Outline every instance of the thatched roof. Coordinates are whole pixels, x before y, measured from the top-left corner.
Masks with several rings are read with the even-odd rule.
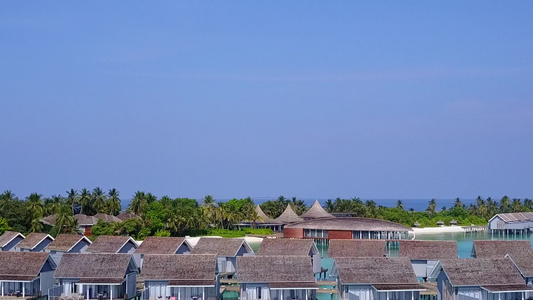
[[[388,258],[382,257],[380,258],[335,258],[334,264],[338,272],[339,278],[342,284],[400,284],[415,285],[419,283],[412,267],[409,259],[405,258]]]
[[[282,214],[277,218],[275,220],[276,222],[284,224],[294,223],[303,221],[303,219],[299,217],[298,216],[293,210],[290,204],[288,204],[286,208]]]
[[[377,219],[365,218],[353,218],[349,217],[343,218],[339,217],[339,218],[334,217],[332,218],[313,219],[295,224],[286,225],[285,228],[299,228],[310,229],[333,230],[365,231],[391,231],[404,232],[411,231],[413,229],[400,224]]]
[[[201,237],[198,241],[192,250],[190,254],[215,254],[219,256],[233,257],[236,256],[241,247],[244,246],[248,252],[253,253],[253,251],[245,240],[240,238],[225,238],[205,237]]]
[[[52,241],[55,239],[49,235],[45,233],[37,233],[33,232],[35,233],[31,233],[23,240],[17,245],[18,248],[23,249],[27,249],[31,250],[38,246],[42,241],[46,239],[50,239]]]
[[[128,219],[136,218],[141,219],[141,217],[136,215],[133,213],[127,212],[123,212],[116,216],[119,219],[123,221],[127,220]]]
[[[48,250],[52,250],[66,252],[73,248],[76,245],[81,241],[84,240],[89,244],[91,244],[91,241],[86,237],[82,235],[72,234],[61,234],[45,248]]]
[[[256,205],[256,210],[255,208],[257,215],[262,219],[255,222],[258,223],[265,223],[270,224],[274,223],[274,224],[278,223],[278,222],[266,215],[261,208],[260,205]]]
[[[216,275],[217,259],[217,255],[151,255],[149,254],[144,257],[143,267],[141,273],[141,280],[145,281],[150,280],[159,280],[170,281],[169,285],[215,285]]]
[[[301,218],[306,219],[327,218],[329,218],[334,217],[323,209],[318,200],[315,200],[315,201],[311,208],[306,212],[300,216]]]
[[[310,252],[314,252],[313,254],[319,253],[312,239],[296,239],[274,238],[268,238],[263,240],[257,252],[257,255],[277,255],[300,256],[305,256],[310,254]]]
[[[123,281],[133,257],[129,254],[105,254],[83,253],[65,253],[62,257],[54,274],[54,278],[77,278],[81,279],[80,282],[91,283],[119,283]]]
[[[441,265],[453,286],[464,286],[503,285],[524,284],[524,280],[515,266],[510,259],[500,258],[478,258],[474,259],[445,259],[440,261]]]
[[[238,281],[244,283],[250,283],[254,282],[261,283],[294,283],[303,283],[314,284],[313,287],[317,287],[310,258],[307,256],[244,256],[237,258]]]
[[[473,254],[478,258],[503,258],[507,254],[533,253],[533,249],[529,240],[498,241],[480,240],[476,240],[474,243]]]
[[[437,241],[405,240],[399,240],[399,257],[407,257],[414,260],[417,259],[428,260],[451,259],[458,257],[457,248],[457,241]]]
[[[386,240],[369,240],[345,239],[341,240],[337,239],[333,239],[329,241],[328,257],[332,258],[345,257],[384,257],[386,254]]]
[[[24,234],[23,236],[21,233],[13,231],[8,231],[4,232],[0,237],[0,247],[4,247],[8,244],[14,239],[18,236],[24,238]]]
[[[94,217],[105,222],[111,223],[114,222],[121,222],[122,220],[112,215],[105,214],[101,213],[99,213],[94,216]]]
[[[105,222],[121,222],[122,220],[114,216],[100,213],[93,216],[88,216],[84,214],[77,214],[73,216],[77,221],[79,226],[92,226],[96,225],[99,219],[103,220]],[[56,221],[56,215],[52,215],[44,217],[40,220],[43,224],[54,226]]]
[[[18,252],[6,251],[4,252],[0,252],[0,280],[29,281],[39,276],[41,270],[43,266],[49,258],[49,254],[44,252]]]
[[[150,236],[145,238],[138,248],[135,251],[135,253],[150,254],[175,254],[182,244],[187,241],[182,237],[160,237]],[[187,242],[187,246],[192,249],[188,244]]]
[[[137,244],[131,237],[127,236],[111,236],[101,235],[87,248],[86,252],[97,253],[117,253],[129,242],[133,243],[137,249]]]

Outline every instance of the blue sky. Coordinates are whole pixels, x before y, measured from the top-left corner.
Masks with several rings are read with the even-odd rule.
[[[0,3],[0,188],[24,197],[35,191],[47,196],[85,187],[117,188],[126,199],[139,189],[161,195],[200,198],[209,193],[217,198],[295,196],[305,198],[359,197],[364,198],[443,198],[487,196],[532,197],[531,174],[533,167],[533,33],[533,1],[335,1],[235,1],[81,2],[32,2],[6,1]]]

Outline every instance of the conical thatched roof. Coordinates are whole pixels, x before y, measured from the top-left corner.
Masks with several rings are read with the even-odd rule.
[[[263,211],[260,206],[261,205],[257,205],[256,207],[256,211],[257,215],[261,218],[261,220],[255,222],[258,223],[277,223],[275,220],[267,216]]]
[[[276,222],[283,223],[283,224],[294,223],[303,221],[303,219],[298,216],[293,210],[290,204],[289,204],[285,210],[279,217],[275,219]]]
[[[333,217],[333,216],[325,211],[318,201],[319,200],[315,200],[315,201],[311,208],[305,213],[300,216],[305,220],[309,219],[324,218],[329,218]]]

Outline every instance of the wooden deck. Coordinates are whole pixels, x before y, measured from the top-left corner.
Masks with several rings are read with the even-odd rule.
[[[336,286],[337,284],[337,282],[335,281],[317,281],[317,283],[320,287],[322,285],[331,286]]]

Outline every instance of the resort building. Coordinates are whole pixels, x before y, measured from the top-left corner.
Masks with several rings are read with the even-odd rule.
[[[136,214],[129,212],[123,212],[118,215],[115,217],[123,221],[130,219],[141,219],[141,217],[136,215]]]
[[[420,292],[426,289],[419,282],[411,266],[409,259],[405,258],[387,258],[383,257],[349,258],[343,258],[335,258],[330,275],[330,277],[337,279],[338,295],[338,299],[350,300],[354,299],[361,300],[418,300],[420,296]]]
[[[506,258],[508,258],[512,261],[519,271],[525,282],[528,286],[533,286],[533,252],[523,252],[521,253],[515,253],[511,255],[506,255]]]
[[[309,256],[313,266],[313,273],[319,273],[322,271],[321,266],[321,257],[317,247],[313,240],[297,239],[273,238],[265,238],[262,242],[257,252],[258,256]]]
[[[316,199],[314,203],[309,210],[300,216],[304,221],[321,218],[332,218],[333,216],[324,210],[324,209]]]
[[[25,237],[16,247],[17,251],[32,252],[40,252],[44,250],[54,239],[53,237],[45,233],[36,233],[34,232]]]
[[[277,300],[296,299],[307,300],[316,299],[316,293],[318,286],[314,277],[311,262],[308,256],[253,256],[249,257],[237,257],[237,280],[240,285],[240,300]]]
[[[214,300],[219,299],[219,282],[217,266],[217,255],[153,255],[147,254],[144,259],[144,265],[142,269],[140,278],[144,283],[143,299],[167,299],[188,300],[192,299],[201,300]]]
[[[198,241],[192,250],[190,254],[213,254],[218,256],[218,271],[221,273],[230,273],[228,274],[220,274],[223,275],[230,275],[236,272],[236,260],[238,256],[253,255],[255,254],[249,244],[244,239],[226,238],[202,237]]]
[[[94,253],[133,253],[138,247],[137,243],[131,237],[127,236],[112,236],[100,235],[86,250],[87,252]]]
[[[502,258],[508,254],[512,254],[533,253],[533,250],[531,246],[531,242],[528,240],[497,241],[485,240],[475,240],[473,244],[472,257],[477,258]]]
[[[265,214],[259,205],[256,205],[256,212],[259,219],[254,222],[247,220],[243,221],[238,224],[235,224],[236,227],[240,229],[243,228],[264,228],[271,229],[276,232],[278,232],[282,230],[283,226],[283,224],[276,221]]]
[[[488,222],[488,228],[489,232],[493,235],[508,235],[527,234],[533,230],[533,212],[521,212],[519,213],[505,213],[497,214],[491,218]]]
[[[50,258],[48,253],[40,252],[19,252],[8,251],[4,252],[0,252],[0,288],[2,297],[36,297],[48,294],[48,289],[52,287],[54,283],[53,273],[56,268],[54,260]]]
[[[0,237],[0,251],[16,251],[15,247],[25,238],[21,233],[12,231],[8,231],[4,232]]]
[[[479,258],[475,259],[444,259],[439,262],[430,277],[436,278],[437,284],[437,300],[505,300],[528,299],[533,289],[529,286],[525,284],[523,279],[518,270],[511,260],[503,258]]]
[[[329,241],[328,257],[332,258],[347,257],[357,258],[358,257],[386,257],[386,251],[387,241],[383,240],[342,240],[334,239]]]
[[[54,239],[45,249],[46,252],[49,252],[53,259],[58,263],[64,253],[81,253],[85,252],[87,248],[91,245],[91,241],[86,237],[81,235],[73,234],[61,234]]]
[[[294,223],[301,222],[304,220],[296,214],[292,208],[290,204],[288,204],[286,208],[282,214],[277,218],[274,220],[276,223],[285,224],[290,224]]]
[[[400,224],[377,219],[363,218],[334,218],[323,218],[315,219],[285,226],[283,231],[286,238],[304,238],[313,239],[318,243],[326,242],[330,239],[407,239],[412,229]]]
[[[458,258],[457,247],[457,241],[425,241],[403,240],[399,242],[399,257],[409,258],[412,266],[417,277],[426,280],[437,264],[440,259],[454,259]]]
[[[161,237],[149,236],[144,239],[141,243],[139,247],[134,251],[134,258],[137,265],[142,269],[143,259],[145,255],[150,254],[189,254],[193,247],[189,243],[184,237]]]
[[[126,299],[136,295],[136,286],[137,268],[131,254],[112,254],[74,253],[67,253],[63,255],[54,274],[54,278],[59,282],[59,286],[53,289],[56,296],[64,296],[76,299],[79,296],[88,299],[98,299],[100,296],[109,300],[116,299]]]

